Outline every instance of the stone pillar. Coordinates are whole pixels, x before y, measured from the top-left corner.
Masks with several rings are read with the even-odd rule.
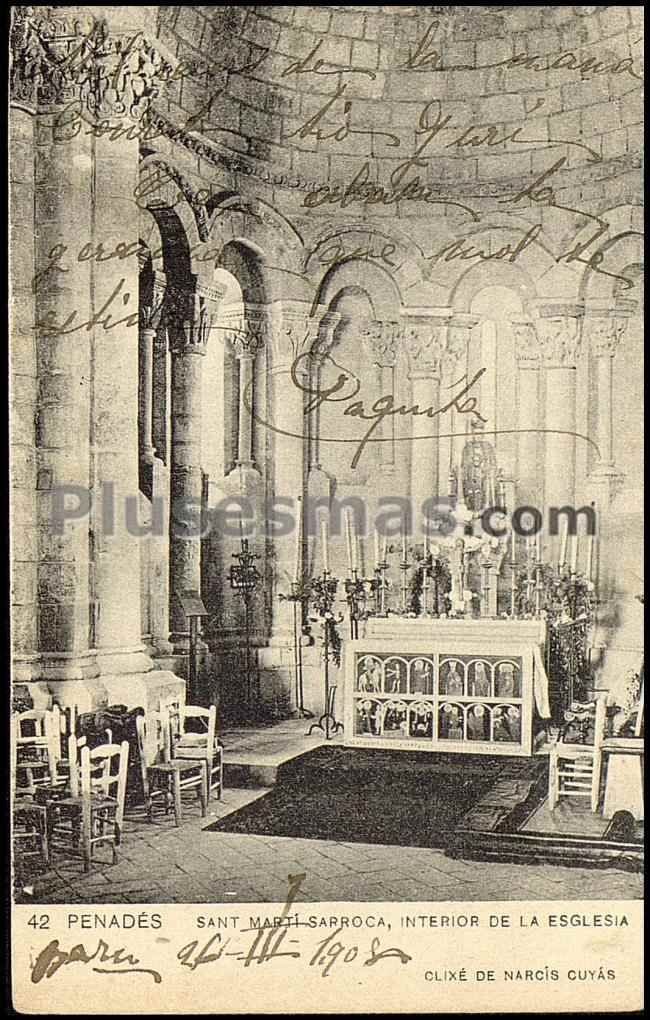
[[[396,322],[382,322],[374,320],[368,323],[362,329],[362,336],[366,342],[368,354],[376,370],[379,397],[394,396],[394,376],[400,330],[400,325]],[[373,438],[381,441],[379,445],[379,468],[382,473],[393,473],[395,466],[395,417],[391,417],[382,421],[373,434]]]
[[[273,436],[273,491],[276,498],[293,500],[292,508],[280,503],[283,513],[291,513],[295,524],[291,533],[274,539],[275,556],[273,640],[291,643],[293,636],[293,612],[291,604],[277,601],[277,593],[290,593],[292,581],[303,573],[305,529],[297,532],[304,503],[308,433],[305,412],[306,399],[305,390],[296,385],[292,376],[293,371],[303,387],[307,387],[309,378],[307,357],[317,332],[317,322],[309,317],[309,305],[289,301],[276,303],[273,310],[273,321],[270,336],[272,397],[272,420],[277,430]]]
[[[461,391],[467,380],[468,348],[472,330],[479,322],[478,317],[465,313],[454,312],[449,321],[447,332],[447,343],[443,360],[445,386],[443,394],[443,405],[449,403],[453,396]],[[441,486],[445,495],[450,488],[449,477],[452,471],[456,473],[460,490],[460,464],[469,424],[473,416],[460,414],[455,407],[446,414],[445,431],[451,433],[447,448],[450,461],[445,465],[447,476],[446,482],[441,468]],[[478,397],[478,392],[475,388],[471,393]]]
[[[634,303],[621,298],[614,309],[610,304],[590,302],[585,312],[584,333],[590,352],[594,369],[596,388],[596,440],[599,450],[589,482],[598,488],[601,502],[608,507],[622,478],[616,467],[613,445],[613,406],[612,395],[613,361],[623,335],[627,327],[627,321],[634,308]]]
[[[515,339],[515,354],[517,365],[517,427],[520,431],[517,437],[517,503],[538,506],[540,502],[539,453],[539,385],[541,357],[534,324],[529,320],[518,320],[511,323]]]
[[[165,274],[158,272],[152,272],[149,278],[144,280],[143,291],[140,295],[139,372],[139,391],[138,410],[139,432],[139,454],[141,463],[153,464],[155,454],[153,430],[154,349],[155,341],[161,322],[166,283]]]
[[[201,590],[201,515],[203,496],[203,477],[201,461],[201,440],[202,418],[201,412],[202,362],[221,292],[197,286],[193,293],[174,291],[171,295],[172,307],[169,330],[172,359],[172,387],[171,400],[172,434],[170,496],[170,639],[178,651],[185,652],[189,646],[189,628],[179,597],[185,590]]]
[[[546,396],[545,401],[545,449],[544,502],[546,507],[572,505],[575,497],[576,399],[576,366],[581,344],[581,307],[573,305],[545,305],[539,306],[539,318],[534,321],[545,375]]]
[[[37,472],[35,427],[38,389],[36,347],[34,328],[35,319],[34,278],[35,269],[34,176],[34,115],[31,111],[12,105],[10,117],[11,273],[10,326],[11,406],[11,443],[12,573],[11,614],[13,676],[15,681],[30,681],[37,669],[37,618],[38,537],[36,493]]]
[[[255,462],[255,397],[256,383],[255,372],[257,355],[264,345],[267,329],[266,313],[261,308],[245,307],[247,308],[219,315],[219,323],[225,339],[231,346],[237,359],[239,371],[239,387],[237,430],[237,453],[235,469],[242,476],[242,489],[246,488],[245,477],[252,472],[259,474],[259,469]]]
[[[143,539],[126,527],[126,499],[137,501],[140,485],[138,423],[139,389],[139,266],[136,258],[110,260],[92,268],[92,310],[107,309],[93,328],[92,455],[94,489],[101,514],[94,515],[98,539],[95,566],[97,606],[96,635],[97,658],[102,674],[132,673],[152,668],[142,642],[140,587],[140,560]],[[120,242],[134,245],[138,240],[136,209],[133,193],[138,181],[138,141],[125,136],[114,142],[109,135],[93,138],[94,170],[92,185],[93,203],[93,239],[112,252]],[[113,508],[111,527],[104,511],[112,504]],[[107,116],[116,115],[110,103],[102,112]]]
[[[442,318],[428,319],[420,318],[416,319],[408,318],[404,328],[404,337],[409,358],[409,375],[412,385],[412,404],[422,412],[431,409],[432,413],[413,418],[412,427],[411,476],[411,494],[415,526],[420,520],[422,507],[425,501],[439,496],[439,415],[433,413],[440,408],[440,374],[447,320]],[[446,483],[443,488],[446,495]]]
[[[315,393],[319,391],[321,384],[323,361],[333,347],[335,332],[342,320],[342,314],[328,311],[321,317],[316,336],[311,348],[310,369],[310,388]],[[310,415],[309,422],[309,472],[321,472],[320,453],[320,404],[316,401],[316,405]]]

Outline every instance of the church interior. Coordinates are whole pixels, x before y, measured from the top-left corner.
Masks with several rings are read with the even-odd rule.
[[[10,194],[11,198],[12,685],[18,807],[30,850],[76,824],[69,787],[79,747],[81,779],[102,733],[127,757],[125,842],[136,789],[151,815],[157,791],[166,803],[163,827],[178,823],[183,783],[196,793],[202,809],[186,808],[194,840],[218,808],[206,845],[236,833],[442,849],[453,860],[524,860],[532,838],[536,862],[619,868],[635,883],[642,849],[643,615],[643,480],[642,27],[639,7],[219,6],[14,7],[11,46]],[[368,775],[366,813],[351,794],[337,824],[314,794],[298,824],[291,789],[321,788],[335,761],[344,793]],[[401,791],[407,771],[431,786],[431,810],[386,820],[382,768]],[[157,724],[167,731],[158,763]],[[115,821],[99,818],[98,841]],[[53,753],[43,718],[57,731]]]

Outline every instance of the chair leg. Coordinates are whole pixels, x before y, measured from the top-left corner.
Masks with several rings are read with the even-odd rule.
[[[180,772],[173,772],[173,796],[174,804],[175,826],[180,827],[182,820],[182,808],[181,797]]]
[[[202,817],[205,817],[207,813],[207,806],[209,798],[209,790],[210,786],[209,777],[209,766],[206,760],[205,766],[201,771],[201,783],[199,788],[199,792],[201,804],[201,813]]]
[[[549,807],[552,811],[557,804],[559,797],[558,783],[559,779],[557,772],[558,768],[557,759],[551,754],[549,760],[549,782],[548,799]]]

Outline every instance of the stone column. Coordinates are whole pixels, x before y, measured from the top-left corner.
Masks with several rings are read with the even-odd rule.
[[[342,314],[328,311],[321,317],[311,349],[310,367],[310,389],[316,393],[320,389],[321,383],[323,361],[333,347],[335,332],[342,320]],[[318,401],[309,417],[309,473],[322,471],[320,460],[320,405]]]
[[[161,322],[166,283],[165,274],[161,272],[152,272],[149,278],[144,280],[143,291],[140,295],[139,371],[139,397],[138,404],[139,436],[139,455],[141,463],[153,464],[155,453],[153,435],[154,344]]]
[[[468,348],[472,329],[478,324],[479,318],[466,313],[454,312],[449,321],[447,331],[447,343],[443,359],[443,372],[445,380],[445,388],[442,396],[444,405],[448,403],[454,395],[461,391],[467,380]],[[447,447],[449,462],[441,468],[441,487],[446,495],[450,487],[449,477],[452,471],[456,473],[460,492],[462,487],[460,481],[460,465],[468,427],[473,415],[462,415],[453,407],[446,416],[445,432],[451,433]],[[473,394],[478,396],[478,391],[474,390]]]
[[[538,506],[541,501],[539,470],[539,407],[540,349],[534,325],[530,320],[519,320],[511,322],[515,338],[515,354],[517,365],[517,428],[521,430],[517,437],[517,501],[521,504]]]
[[[237,359],[239,371],[239,387],[236,470],[244,477],[251,472],[260,473],[255,461],[254,446],[255,424],[254,420],[255,404],[255,364],[258,353],[263,347],[267,329],[266,314],[260,309],[255,309],[248,306],[240,311],[221,315],[219,320],[225,339],[231,346]]]
[[[11,273],[10,326],[11,406],[11,447],[12,573],[11,614],[13,679],[18,682],[31,680],[37,669],[37,592],[38,558],[36,433],[35,429],[38,387],[36,347],[34,328],[35,319],[34,280],[35,267],[34,178],[34,114],[29,110],[12,105],[10,117]]]
[[[433,414],[440,408],[440,391],[441,365],[447,320],[443,318],[427,319],[421,318],[415,319],[409,318],[404,325],[404,338],[409,359],[409,375],[412,385],[412,402],[422,413],[431,408],[432,413],[413,418],[412,429],[413,443],[411,453],[411,494],[415,525],[420,519],[423,502],[439,496],[439,415]]]
[[[394,376],[400,330],[400,325],[396,322],[382,322],[374,320],[368,323],[362,329],[362,336],[366,343],[369,356],[376,370],[378,394],[381,397],[394,395]],[[381,473],[392,473],[395,466],[395,418],[384,419],[372,436],[380,441],[378,461]]]
[[[298,567],[298,578],[304,570],[305,523],[298,532],[299,524],[304,505],[306,470],[306,453],[308,442],[308,423],[305,416],[306,394],[293,380],[292,371],[305,389],[308,385],[309,371],[308,355],[316,336],[318,323],[309,316],[309,306],[296,302],[283,301],[274,306],[270,338],[272,398],[272,421],[277,430],[273,436],[273,491],[276,498],[294,501],[291,509],[280,503],[283,513],[291,513],[295,524],[291,534],[274,539],[275,556],[273,640],[281,639],[286,644],[293,638],[293,611],[291,605],[277,601],[277,593],[289,593]]]
[[[197,286],[192,293],[173,291],[169,332],[172,357],[172,435],[170,501],[170,639],[178,652],[186,652],[189,646],[189,628],[179,597],[185,590],[201,590],[201,548],[203,485],[201,458],[201,436],[202,422],[201,407],[202,361],[221,293]]]
[[[609,304],[591,302],[585,311],[584,334],[593,360],[596,386],[596,440],[599,452],[589,481],[598,487],[605,506],[609,505],[621,480],[620,472],[616,469],[613,445],[613,409],[612,395],[613,361],[620,342],[627,327],[627,321],[634,309],[635,303],[621,299],[613,309]]]
[[[575,496],[576,366],[581,344],[581,307],[573,305],[541,305],[539,309],[539,318],[534,321],[545,375],[546,392],[545,405],[545,448],[544,503],[546,507],[573,504]]]

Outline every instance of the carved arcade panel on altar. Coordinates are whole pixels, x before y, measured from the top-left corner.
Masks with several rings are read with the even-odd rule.
[[[467,753],[530,755],[532,750],[533,690],[533,651],[531,647],[504,641],[502,649],[491,647],[488,654],[464,640],[435,637],[427,641],[362,639],[348,643],[346,650],[346,711],[345,742],[353,745]]]

